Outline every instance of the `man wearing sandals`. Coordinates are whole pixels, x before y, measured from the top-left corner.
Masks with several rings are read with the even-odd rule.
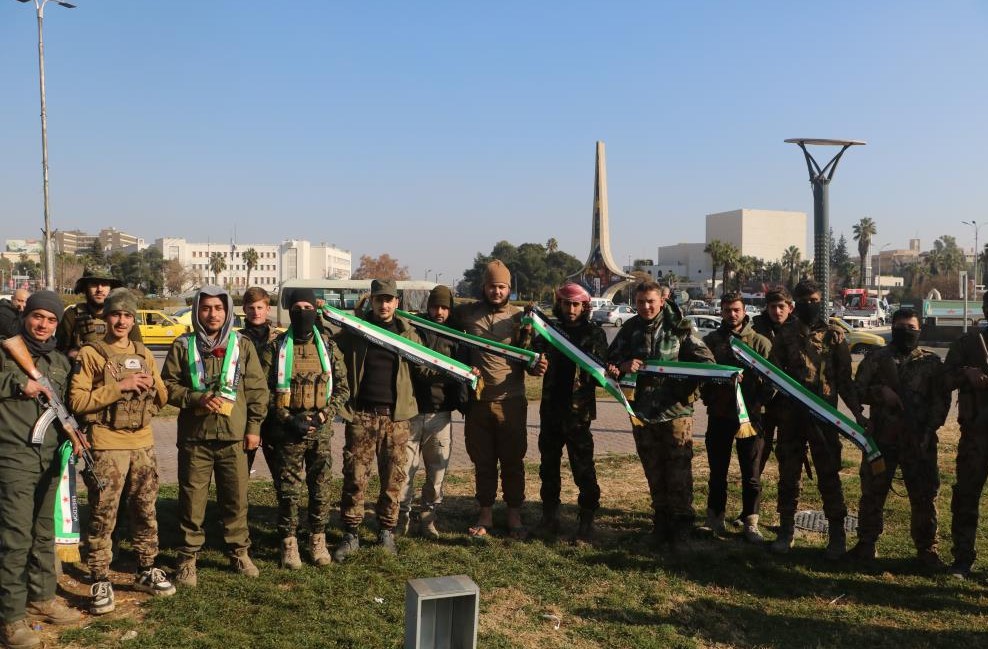
[[[142,344],[131,341],[129,336],[137,314],[137,301],[127,288],[116,288],[106,299],[104,309],[107,331],[103,340],[84,344],[80,350],[69,394],[69,406],[86,423],[95,463],[94,470],[107,486],[103,491],[90,490],[89,549],[87,561],[92,583],[90,612],[97,615],[112,612],[115,607],[113,588],[108,576],[112,552],[112,538],[122,495],[126,490],[133,538],[132,542],[139,564],[133,588],[158,596],[175,594],[175,588],[155,564],[158,553],[158,529],[156,517],[156,502],[158,494],[158,470],[151,424],[152,415],[167,402],[167,392],[150,351]]]

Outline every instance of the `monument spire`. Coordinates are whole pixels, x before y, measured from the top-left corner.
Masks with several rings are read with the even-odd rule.
[[[632,275],[627,274],[615,263],[610,248],[606,169],[605,146],[603,141],[596,141],[596,154],[595,179],[590,254],[581,271],[570,277],[589,290],[592,295],[599,297],[610,297],[626,282],[634,279]]]

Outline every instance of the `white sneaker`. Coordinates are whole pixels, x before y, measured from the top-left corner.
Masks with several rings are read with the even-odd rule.
[[[138,572],[135,578],[135,589],[157,596],[168,596],[172,595],[176,592],[176,588],[167,578],[162,570],[158,568],[154,567]]]
[[[107,581],[97,581],[92,585],[91,590],[90,613],[97,615],[105,614],[115,610],[115,603],[113,590],[111,582]]]

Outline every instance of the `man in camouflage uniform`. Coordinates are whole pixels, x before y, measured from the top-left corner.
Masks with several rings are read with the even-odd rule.
[[[793,306],[792,298],[787,289],[780,287],[766,292],[766,305],[764,311],[753,318],[751,324],[756,333],[765,337],[770,343],[774,343],[776,336],[784,324],[789,321]],[[780,396],[767,404],[761,422],[763,444],[760,461],[759,473],[762,473],[772,453],[778,421],[777,409],[786,407],[786,399]]]
[[[794,534],[794,520],[800,492],[802,466],[808,445],[817,476],[817,483],[828,522],[829,539],[825,554],[828,559],[838,560],[846,551],[846,536],[844,525],[847,512],[839,474],[842,448],[838,433],[833,427],[822,425],[806,408],[794,403],[778,408],[779,424],[776,454],[779,465],[778,510],[780,517],[779,533],[771,547],[775,553],[788,553],[792,546]],[[796,319],[780,328],[774,342],[769,360],[796,381],[836,408],[838,394],[863,428],[868,425],[851,378],[851,357],[842,327],[829,323],[818,285],[810,280],[803,280],[794,289]]]
[[[316,327],[315,295],[311,289],[295,289],[289,297],[291,327],[264,348],[261,361],[272,397],[269,411],[267,436],[277,456],[278,531],[282,539],[280,560],[282,567],[294,570],[302,568],[297,539],[299,508],[304,483],[308,487],[308,513],[310,532],[309,554],[317,566],[330,565],[331,557],[327,548],[325,531],[331,508],[332,420],[348,400],[349,391],[344,360],[336,344]]]
[[[575,540],[585,543],[591,543],[595,513],[600,504],[600,491],[594,463],[594,442],[590,429],[591,423],[596,417],[596,381],[587,373],[578,369],[575,363],[546,341],[538,339],[533,347],[548,354],[548,368],[543,378],[539,438],[542,515],[537,531],[542,536],[556,536],[559,532],[560,524],[559,515],[561,484],[560,468],[563,448],[567,449],[573,478],[578,488],[579,522]],[[581,285],[567,282],[556,291],[553,313],[559,325],[572,342],[583,351],[605,363],[607,351],[606,335],[598,324],[590,322],[590,295]]]
[[[739,417],[736,386],[707,383],[701,390],[707,408],[708,428],[706,435],[706,448],[709,466],[708,501],[705,527],[715,534],[723,534],[727,496],[727,479],[732,452],[732,445],[736,445],[742,480],[742,506],[743,536],[749,543],[761,543],[765,541],[758,528],[761,487],[760,466],[763,442],[760,432],[762,404],[766,396],[766,387],[757,374],[751,370],[744,372],[741,390],[750,422],[742,424]],[[737,338],[766,358],[772,349],[769,340],[755,332],[744,310],[744,304],[740,293],[725,293],[720,300],[722,320],[721,326],[704,337],[704,342],[712,352],[717,363],[725,365],[739,365],[730,344],[733,337]]]
[[[460,381],[437,373],[432,377],[414,376],[413,380],[419,413],[410,420],[410,432],[405,470],[406,476],[400,498],[400,509],[397,529],[400,534],[408,533],[411,509],[415,494],[414,479],[421,459],[426,475],[422,490],[419,534],[434,541],[440,537],[436,526],[438,509],[443,499],[443,488],[452,448],[452,410],[463,410],[467,396],[467,387]],[[438,324],[446,324],[453,306],[453,296],[448,286],[440,285],[432,288],[427,303],[427,318]],[[459,360],[463,354],[457,343],[423,327],[415,327],[425,346],[446,356]]]
[[[929,568],[944,569],[937,550],[937,511],[935,503],[940,484],[937,460],[937,430],[945,423],[951,394],[943,388],[942,361],[935,353],[918,347],[920,324],[918,315],[913,309],[899,309],[892,315],[891,344],[867,355],[859,365],[855,380],[861,402],[871,404],[870,417],[874,427],[874,436],[885,462],[885,472],[875,475],[867,461],[862,461],[860,472],[862,494],[859,506],[858,542],[847,554],[854,559],[872,560],[877,556],[875,546],[883,527],[883,510],[896,468],[900,466],[911,506],[911,532],[919,560]]]
[[[88,539],[89,549],[87,562],[92,582],[90,612],[94,614],[110,613],[115,607],[113,588],[108,576],[112,552],[112,533],[115,527],[121,496],[126,489],[132,532],[132,543],[139,565],[134,584],[135,589],[159,596],[171,596],[176,590],[155,563],[158,553],[158,529],[156,517],[156,502],[158,494],[158,470],[151,424],[152,415],[167,402],[167,391],[159,375],[153,355],[143,344],[128,340],[137,310],[136,298],[125,288],[112,290],[103,307],[108,330],[103,340],[84,344],[79,352],[69,394],[69,406],[86,424],[95,464],[94,470],[106,486],[104,490],[89,489],[90,514]]]
[[[260,574],[248,555],[250,541],[247,520],[247,491],[248,477],[246,451],[258,447],[260,428],[268,409],[269,391],[254,345],[245,337],[233,331],[233,301],[227,292],[215,285],[200,288],[193,301],[193,333],[182,335],[173,343],[164,364],[162,378],[168,390],[170,404],[180,408],[178,430],[179,527],[183,540],[178,549],[179,561],[175,584],[194,588],[197,584],[196,557],[205,541],[204,521],[210,483],[215,474],[218,508],[231,568],[245,577],[256,577]]]
[[[270,296],[264,288],[255,286],[249,288],[244,292],[242,302],[245,319],[245,323],[240,332],[254,344],[260,359],[265,349],[278,335],[278,330],[268,321],[271,309]],[[270,409],[261,428],[261,449],[272,477],[273,484],[277,490],[280,473],[276,465],[276,453],[272,442],[268,441],[273,435],[271,429],[274,424],[273,418],[274,412]],[[248,471],[252,473],[257,449],[248,451]]]
[[[47,390],[25,373],[5,349],[0,352],[0,642],[9,647],[32,647],[40,644],[39,636],[24,619],[28,614],[54,624],[69,624],[81,618],[80,614],[56,599],[54,532],[54,502],[60,467],[57,451],[60,440],[55,424],[49,424],[39,445],[32,443],[32,428],[44,411],[36,398]],[[49,291],[40,291],[31,295],[26,302],[20,333],[36,368],[49,379],[56,391],[63,394],[69,383],[70,363],[55,347],[54,333],[63,309],[59,296]]]
[[[653,533],[658,543],[670,542],[674,550],[687,549],[694,521],[692,463],[693,451],[692,442],[693,404],[698,396],[698,382],[649,374],[639,374],[634,395],[635,409],[643,423],[632,425],[635,442],[649,486],[654,514]],[[609,371],[614,377],[638,372],[649,359],[713,363],[713,355],[704,343],[692,334],[691,326],[674,303],[663,299],[660,284],[647,280],[635,286],[634,295],[637,315],[623,325],[608,350]]]
[[[66,309],[55,336],[59,350],[68,355],[73,360],[84,343],[102,340],[106,334],[107,328],[104,315],[104,303],[111,290],[121,286],[122,282],[114,277],[107,268],[96,267],[87,267],[82,276],[75,284],[75,294],[84,294],[84,301]],[[129,339],[136,342],[142,342],[139,326],[135,325],[129,335]]]
[[[965,579],[969,576],[977,556],[975,542],[978,535],[979,504],[988,473],[988,355],[985,330],[979,327],[969,332],[951,344],[944,365],[944,383],[948,390],[958,390],[958,421],[961,433],[956,460],[956,483],[953,488],[951,503],[952,519],[953,562],[949,572],[957,578]],[[983,312],[988,320],[988,292],[983,298]]]
[[[345,360],[351,397],[339,414],[346,420],[341,511],[344,535],[332,556],[339,563],[359,550],[359,527],[364,518],[364,492],[372,467],[376,462],[380,479],[380,493],[375,507],[379,526],[378,542],[388,554],[397,555],[394,533],[397,523],[401,490],[406,478],[405,469],[410,419],[418,413],[411,375],[424,370],[389,350],[374,344],[345,328],[336,339]],[[372,281],[370,323],[417,343],[421,340],[409,321],[394,314],[399,302],[396,281],[388,279]]]

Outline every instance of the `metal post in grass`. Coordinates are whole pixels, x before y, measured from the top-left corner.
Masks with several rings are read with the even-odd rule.
[[[409,580],[406,584],[405,615],[405,649],[476,649],[477,632],[479,617],[479,588],[466,574],[444,577]]]
[[[821,286],[823,308],[820,314],[824,321],[828,321],[830,296],[829,275],[830,256],[829,235],[829,200],[828,189],[840,158],[849,147],[856,145],[866,145],[863,141],[810,138],[791,138],[784,142],[797,144],[804,153],[814,197],[814,279]],[[841,146],[840,150],[822,169],[806,148],[807,145],[816,146]]]

